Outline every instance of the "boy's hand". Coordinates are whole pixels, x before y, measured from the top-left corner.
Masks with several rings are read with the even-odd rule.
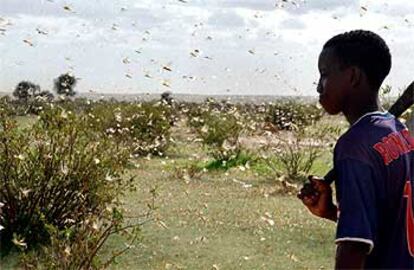
[[[304,185],[300,192],[297,196],[310,211],[312,213],[316,216],[336,221],[337,217],[336,215],[337,211],[337,207],[333,204],[332,195],[332,189],[329,184],[325,182],[323,178],[319,178],[314,176],[309,176],[310,182]]]

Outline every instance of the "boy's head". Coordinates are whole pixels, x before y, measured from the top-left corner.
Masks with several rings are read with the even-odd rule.
[[[373,32],[361,30],[356,30],[334,36],[326,42],[320,55],[318,65],[320,73],[320,77],[317,91],[320,93],[320,102],[327,112],[331,114],[336,114],[343,111],[355,98],[362,98],[362,95],[368,95],[374,97],[378,94],[378,90],[391,69],[391,56],[388,47],[382,38]]]
[[[351,66],[357,66],[363,71],[364,71],[369,81],[370,85],[374,90],[378,90],[386,76],[388,75],[391,68],[391,55],[388,47],[384,40],[378,35],[370,31],[362,30],[353,30],[355,31],[346,32],[335,36],[328,40],[323,47],[323,49],[331,49],[334,51],[335,55],[344,67]]]

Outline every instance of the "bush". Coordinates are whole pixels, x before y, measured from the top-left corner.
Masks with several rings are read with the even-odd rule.
[[[321,119],[324,113],[322,109],[316,104],[312,104],[302,103],[295,101],[291,100],[287,100],[268,106],[266,114],[265,121],[269,122],[276,126],[280,130],[288,130],[299,129],[310,125],[315,123]]]
[[[306,128],[299,130],[294,130],[288,134],[284,133],[277,136],[277,145],[271,148],[272,157],[268,159],[268,164],[274,171],[279,172],[281,171],[283,175],[286,175],[290,180],[304,182],[309,174],[315,162],[325,150],[333,145],[332,142],[339,134],[341,130],[339,127],[321,125],[318,129]]]
[[[171,121],[172,116],[171,109],[168,105],[160,102],[132,103],[108,103],[104,102],[95,105],[88,112],[92,120],[89,124],[95,129],[105,133],[114,138],[120,143],[129,148],[134,155],[140,156],[152,154],[163,156],[171,143],[170,135]]]
[[[3,114],[0,119],[0,201],[2,205],[0,215],[0,223],[3,228],[0,232],[1,250],[4,254],[13,249],[27,250],[42,244],[49,244],[55,235],[65,231],[70,231],[74,233],[90,220],[104,223],[113,222],[101,216],[105,209],[110,206],[115,208],[119,206],[118,197],[131,185],[130,181],[121,177],[128,160],[129,152],[115,141],[109,139],[105,134],[92,131],[86,124],[88,120],[84,117],[78,117],[59,108],[52,108],[42,112],[38,121],[31,128],[20,129],[15,121]]]
[[[0,98],[0,116],[4,116],[8,117],[16,115],[16,112],[14,106],[13,106],[9,96],[4,96]]]
[[[208,152],[216,161],[223,162],[227,162],[238,157],[241,151],[241,146],[239,142],[239,137],[243,129],[243,124],[241,117],[236,108],[226,111],[221,111],[216,108],[212,109],[208,106],[208,102],[206,107],[193,108],[193,111],[189,111],[189,117],[188,122],[198,135],[204,145],[208,148]]]
[[[209,162],[204,166],[202,167],[208,170],[227,170],[234,167],[244,166],[247,164],[251,164],[252,160],[254,162],[256,161],[256,157],[254,157],[251,153],[243,151],[241,151],[235,156],[227,160],[213,160]]]
[[[51,236],[50,245],[43,246],[42,249],[34,250],[21,256],[21,263],[25,269],[101,269],[105,269],[113,263],[115,259],[133,247],[139,236],[139,224],[129,225],[123,225],[124,220],[122,212],[118,212],[116,208],[108,208],[97,216],[93,215],[87,218],[83,222],[73,225],[72,227],[62,231],[51,229]],[[101,256],[97,256],[100,250],[108,238],[112,235],[121,233],[126,236],[128,240],[124,247],[118,250],[114,250],[110,256],[104,260]]]

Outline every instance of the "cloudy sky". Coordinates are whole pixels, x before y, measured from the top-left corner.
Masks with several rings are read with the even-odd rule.
[[[323,43],[335,34],[354,29],[366,29],[374,31],[383,36],[391,49],[393,57],[393,67],[386,83],[392,86],[395,94],[414,78],[414,0],[370,1],[335,0],[123,0],[0,0],[0,91],[12,91],[20,80],[29,80],[41,85],[42,89],[52,89],[54,78],[63,73],[71,72],[80,79],[76,89],[81,92],[118,93],[160,93],[166,91],[177,93],[208,94],[302,95],[316,95],[314,82],[318,79],[317,58]]]

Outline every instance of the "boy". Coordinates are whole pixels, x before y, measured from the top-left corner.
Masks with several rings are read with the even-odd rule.
[[[302,190],[298,196],[310,211],[317,216],[337,222],[336,244],[337,244],[335,269],[414,269],[414,216],[413,212],[414,192],[414,138],[410,136],[406,127],[388,112],[382,112],[378,97],[378,90],[391,69],[391,57],[389,49],[383,39],[373,32],[361,30],[356,30],[335,36],[326,42],[320,55],[318,65],[320,77],[317,89],[320,103],[329,114],[337,114],[342,112],[351,126],[347,132],[338,139],[334,152],[334,166],[337,177],[335,183],[336,187],[337,207],[332,200],[332,188],[320,178],[309,177],[315,192],[310,195]]]

